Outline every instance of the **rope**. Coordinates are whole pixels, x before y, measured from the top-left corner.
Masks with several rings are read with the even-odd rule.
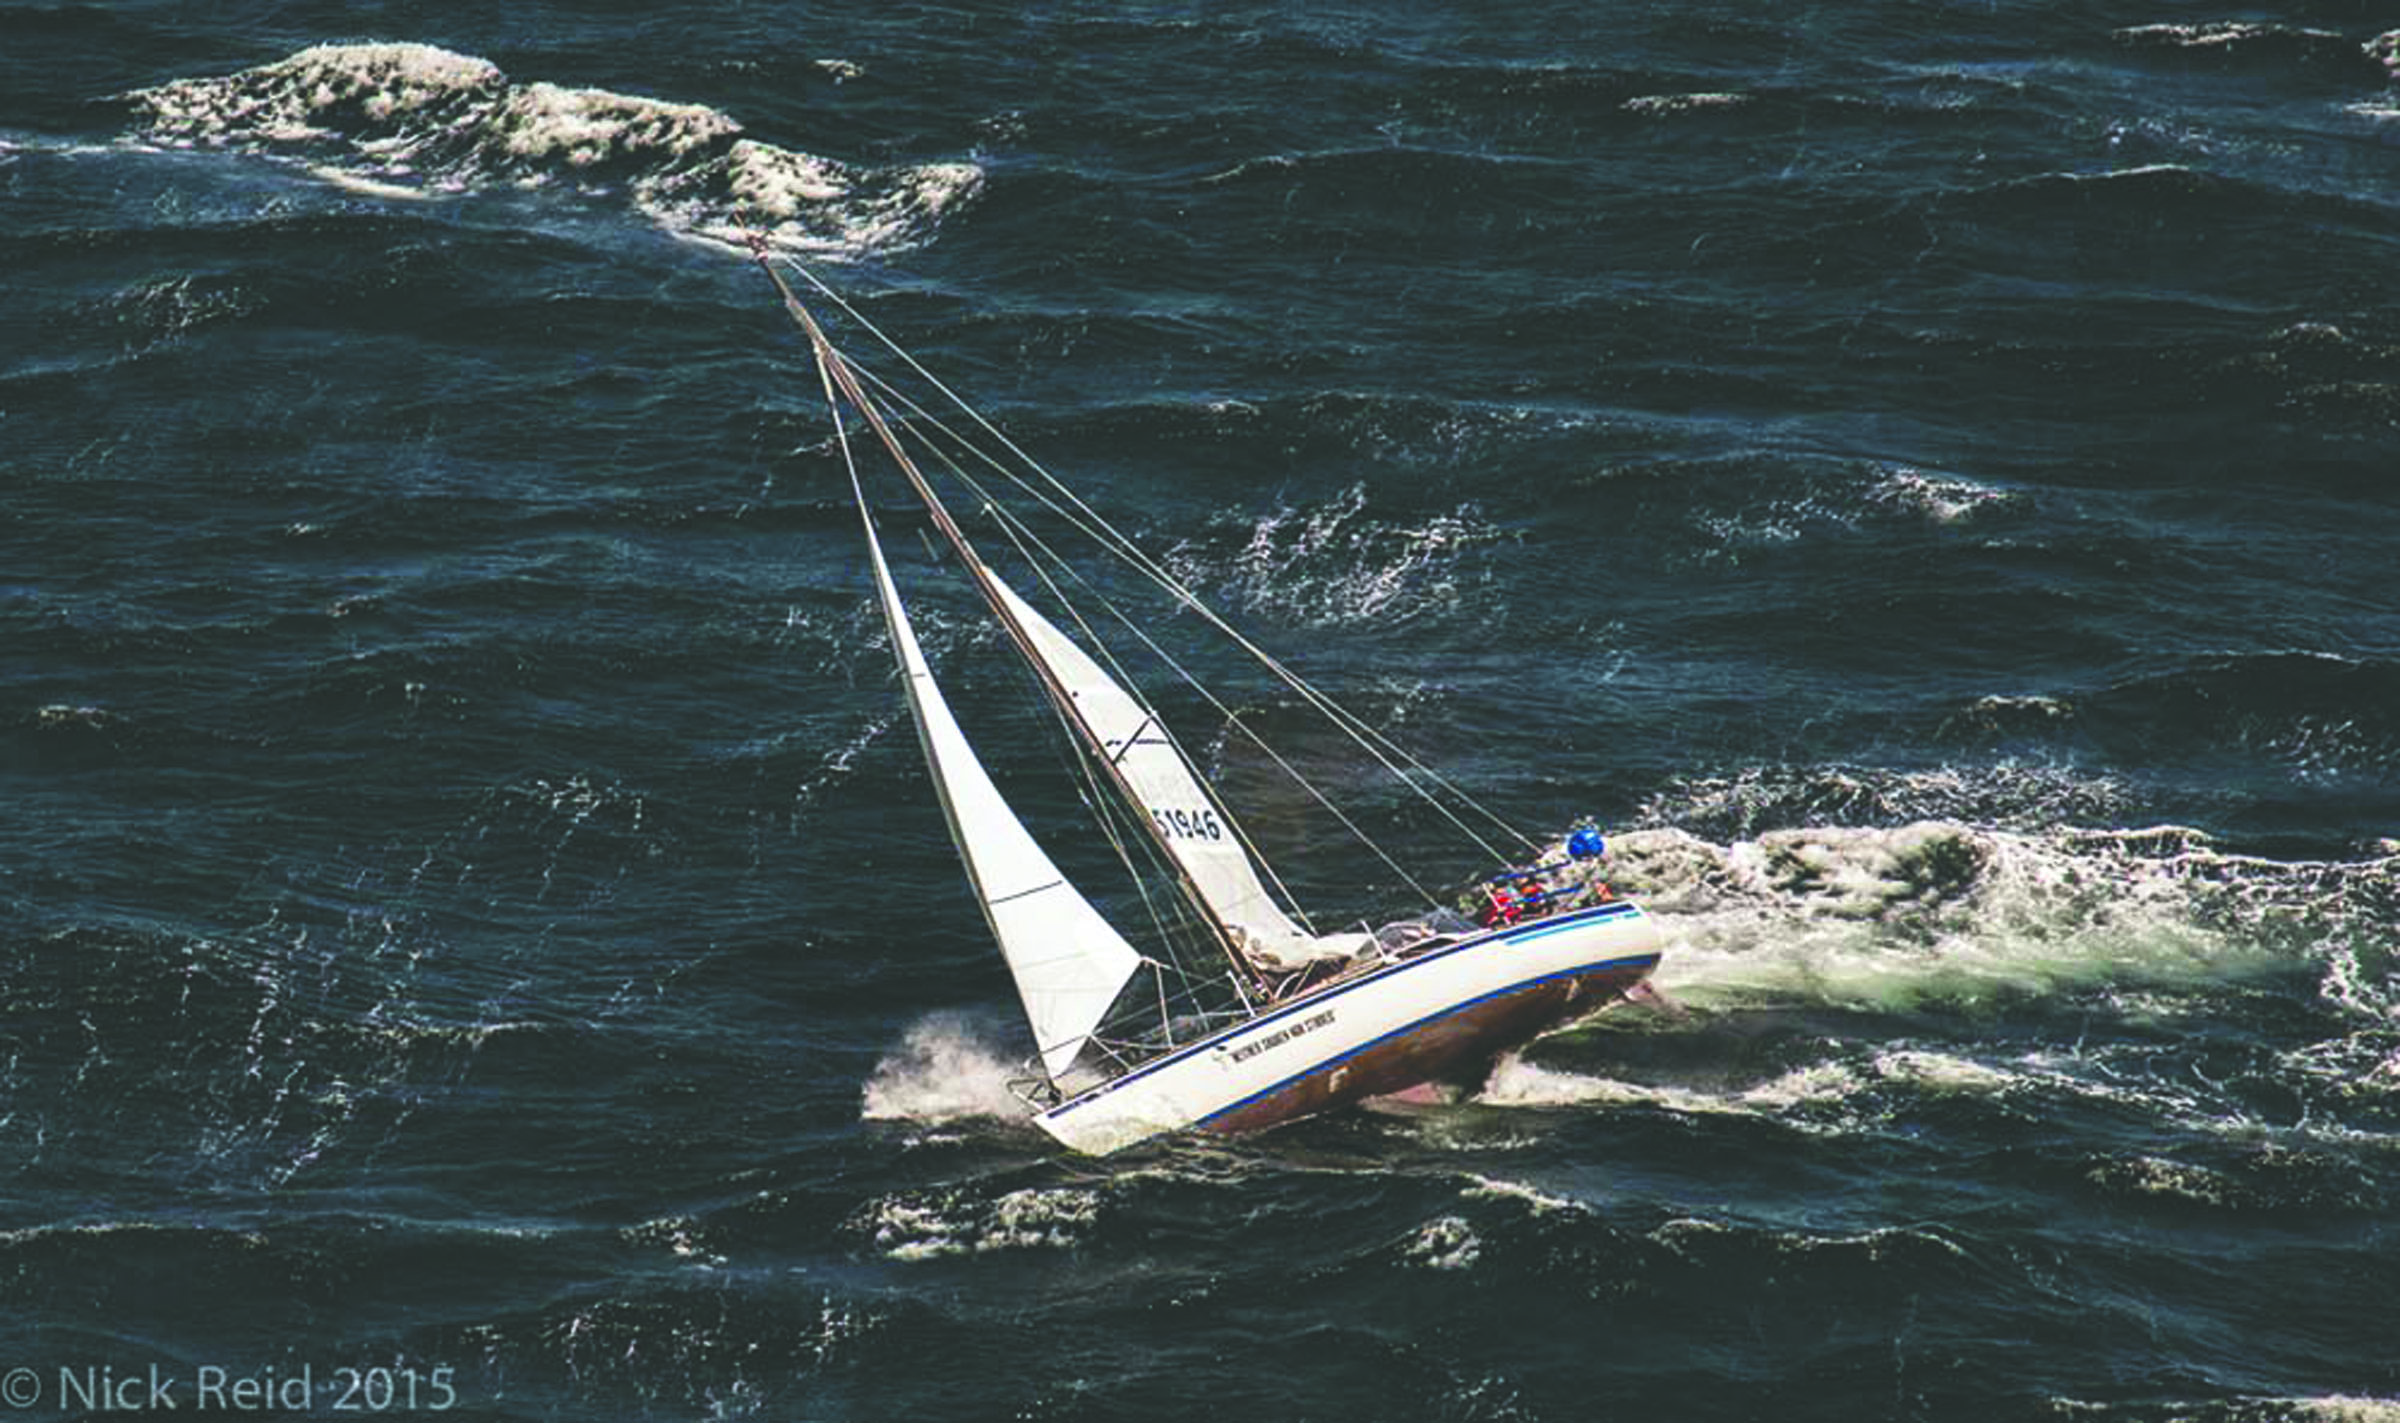
[[[1504,864],[1510,858],[1461,818],[1452,801],[1528,849],[1538,849],[1536,842],[1438,772],[1312,684],[1224,620],[1177,577],[1115,527],[1032,456],[807,267],[784,253],[784,264],[889,351],[1041,481],[1038,486],[874,372],[836,355],[842,374],[874,388],[1155,585],[1258,662],[1485,854]],[[1082,574],[1003,507],[952,458],[928,445],[928,451],[987,505],[1022,554],[1027,540],[1102,602],[1103,607],[1389,869],[1430,905],[1440,903],[1327,796],[1270,746],[1203,683]],[[1291,895],[1249,836],[1228,813],[1238,839],[1288,903]],[[1121,678],[1124,670],[1073,604],[1059,599]],[[824,340],[790,291],[777,284],[788,310],[821,348]],[[752,254],[774,275],[764,240],[751,238]],[[1026,559],[1056,597],[1059,588],[1036,558]],[[855,489],[858,477],[845,434],[841,443]],[[830,402],[832,378],[819,362]]]
[[[1486,854],[1503,863],[1510,859],[1460,819],[1450,806],[1412,779],[1420,775],[1528,850],[1539,850],[1539,844],[1411,753],[1306,680],[1224,620],[1173,574],[1107,521],[1024,450],[845,303],[842,307],[1049,485],[1057,497],[1037,486],[954,430],[918,402],[871,371],[859,367],[858,374],[931,427],[946,436],[1104,549],[1163,589],[1274,674]],[[952,471],[989,503],[989,496],[947,460]],[[801,272],[837,302],[841,300],[802,268]]]
[[[992,513],[1022,550],[1027,539],[1092,593],[1104,608],[1156,657],[1203,697],[1209,706],[1269,759],[1431,907],[1440,907],[1441,901],[1412,876],[1328,796],[1261,737],[1210,688],[1150,636],[1148,632],[1013,516],[994,504]],[[1226,818],[1241,844],[1296,913],[1299,909],[1287,886],[1243,828],[1228,812]],[[1124,669],[1079,614],[1075,617],[1122,678]],[[1313,936],[1316,932],[1303,913],[1301,923]],[[1045,584],[1057,595],[1056,586],[1042,573]]]

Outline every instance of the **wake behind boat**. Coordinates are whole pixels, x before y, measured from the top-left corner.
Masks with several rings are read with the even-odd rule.
[[[1628,994],[1658,963],[1658,932],[1638,906],[1613,896],[1587,869],[1605,847],[1588,828],[1569,838],[1568,860],[1503,871],[1482,883],[1475,918],[1420,886],[1320,789],[1265,743],[1108,592],[1055,550],[1061,536],[1079,536],[1239,649],[1370,756],[1492,862],[1510,862],[1490,837],[1538,847],[1240,634],[804,268],[754,246],[754,254],[809,342],[865,536],[872,580],[937,796],[985,917],[1016,982],[1038,1049],[1017,1092],[1041,1127],[1072,1150],[1100,1154],[1183,1128],[1242,1132],[1430,1082],[1480,1080],[1500,1054]],[[999,792],[936,683],[886,559],[853,435],[861,424],[925,512],[1063,728],[1084,804],[1132,881],[1143,919],[1139,949],[1058,868]],[[1133,680],[1114,646],[1189,682],[1206,703],[1423,900],[1423,913],[1377,926],[1319,933],[1164,723],[1127,685]],[[931,395],[922,402],[843,355],[783,275],[786,267],[883,345]],[[1022,588],[1054,609],[1046,614],[982,558],[935,481],[965,495],[1026,571]]]

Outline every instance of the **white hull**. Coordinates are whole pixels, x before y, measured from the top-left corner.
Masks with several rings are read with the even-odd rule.
[[[1525,923],[1446,945],[1353,978],[1337,981],[1158,1059],[1036,1115],[1039,1125],[1074,1151],[1102,1155],[1162,1133],[1194,1128],[1222,1131],[1252,1130],[1371,1095],[1392,1092],[1460,1070],[1481,1070],[1496,1054],[1612,1000],[1649,973],[1660,953],[1658,931],[1635,904],[1620,902]]]

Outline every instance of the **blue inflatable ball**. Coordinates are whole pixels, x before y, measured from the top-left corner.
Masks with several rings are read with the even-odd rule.
[[[1566,848],[1570,856],[1576,859],[1593,859],[1605,855],[1606,845],[1604,838],[1596,828],[1587,826],[1575,830],[1568,839]]]

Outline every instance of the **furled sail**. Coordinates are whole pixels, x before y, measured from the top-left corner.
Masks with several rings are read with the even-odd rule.
[[[867,532],[877,590],[902,670],[910,707],[947,819],[991,928],[1015,980],[1047,1072],[1060,1079],[1144,960],[1061,873],[1007,805],[963,735],[930,672],[889,572],[870,519]]]
[[[1369,941],[1365,933],[1314,937],[1292,920],[1264,886],[1251,857],[1186,758],[1154,713],[1113,678],[1089,655],[986,568],[981,575],[1071,703],[1072,709],[1115,767],[1120,782],[1155,825],[1163,842],[1209,911],[1247,958],[1269,971],[1288,972],[1319,960],[1353,955]]]

